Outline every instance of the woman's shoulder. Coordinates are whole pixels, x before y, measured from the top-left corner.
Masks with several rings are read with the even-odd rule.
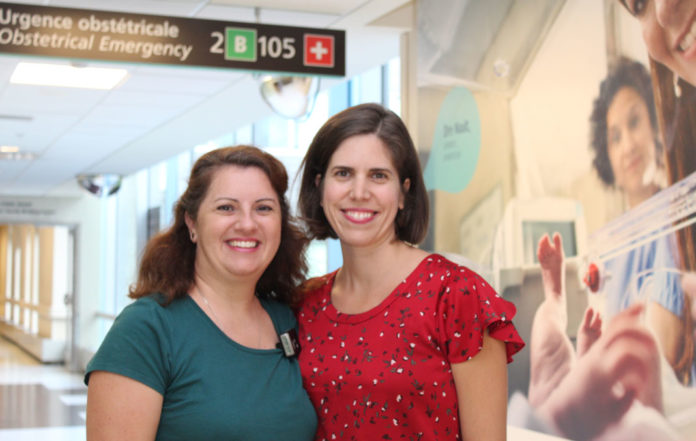
[[[166,296],[160,293],[152,293],[137,299],[123,308],[123,309],[116,319],[118,321],[156,321],[166,319],[177,316],[182,313],[186,302],[185,298],[175,299],[168,303]]]
[[[469,265],[468,260],[456,255],[436,253],[432,253],[425,258],[421,268],[421,272],[420,277],[431,283],[439,283],[443,285],[450,286],[454,285],[476,289],[472,286],[479,286],[487,289],[492,287],[483,274],[481,270],[477,268],[475,264]]]
[[[335,278],[337,271],[336,270],[325,275],[311,278],[305,281],[299,288],[300,296],[300,308],[306,307],[311,304],[318,305],[326,302]]]
[[[296,322],[295,320],[295,316],[291,308],[288,304],[273,298],[269,298],[259,297],[259,299],[265,309],[278,329],[284,329],[294,327]]]
[[[440,276],[447,276],[458,273],[475,274],[475,272],[466,266],[454,261],[440,253],[429,253],[423,260],[421,264],[417,267],[415,271],[427,272],[432,278],[436,273]]]
[[[277,299],[273,298],[269,298],[259,297],[259,298],[265,310],[271,314],[277,316],[292,316],[293,314],[291,307],[286,303]]]
[[[300,291],[303,296],[310,296],[322,291],[330,287],[335,277],[337,270],[321,276],[311,278],[305,281],[300,287]]]

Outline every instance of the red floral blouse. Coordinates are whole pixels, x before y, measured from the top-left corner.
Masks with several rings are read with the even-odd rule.
[[[468,360],[480,351],[486,327],[492,337],[506,342],[508,362],[525,345],[511,322],[516,310],[513,304],[501,298],[485,280],[469,269],[451,262],[440,255],[432,254],[425,258],[419,265],[381,304],[369,311],[353,315],[340,313],[331,305],[330,294],[336,272],[308,282],[310,289],[298,315],[302,350],[299,356],[304,385],[317,411],[319,422],[316,440],[451,440],[460,438],[457,397],[450,365]]]

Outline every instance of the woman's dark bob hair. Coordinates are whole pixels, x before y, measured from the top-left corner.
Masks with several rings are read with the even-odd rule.
[[[278,251],[258,281],[256,288],[258,297],[273,298],[293,306],[299,302],[298,285],[303,282],[306,269],[304,252],[308,241],[290,213],[285,193],[288,187],[288,176],[283,164],[273,156],[253,146],[240,146],[220,148],[209,152],[200,157],[193,166],[187,188],[176,204],[174,211],[174,223],[169,229],[153,237],[146,246],[141,262],[137,281],[130,291],[130,298],[138,298],[157,292],[164,294],[167,303],[185,296],[193,284],[196,252],[196,245],[191,241],[185,219],[185,213],[196,222],[199,208],[206,195],[215,174],[224,166],[256,167],[265,173],[278,197],[281,209],[281,239]]]
[[[404,208],[397,213],[395,224],[395,231],[398,239],[414,245],[420,243],[426,235],[429,217],[429,203],[418,155],[407,129],[400,117],[377,103],[367,103],[348,108],[330,118],[318,131],[309,147],[301,165],[302,177],[299,195],[299,207],[302,218],[307,224],[309,236],[317,239],[338,238],[327,219],[321,205],[323,182],[330,159],[339,146],[347,139],[356,135],[375,134],[389,151],[403,189],[404,182],[408,179],[410,183],[409,189],[404,195]],[[321,182],[317,185],[318,175]]]
[[[607,116],[608,110],[617,92],[625,87],[633,88],[641,97],[647,106],[654,137],[656,157],[660,159],[663,149],[660,140],[651,79],[648,69],[640,63],[626,58],[621,58],[600,85],[599,96],[595,99],[590,119],[591,127],[591,144],[594,155],[593,164],[601,181],[608,187],[614,186],[615,178],[608,154],[608,137]]]

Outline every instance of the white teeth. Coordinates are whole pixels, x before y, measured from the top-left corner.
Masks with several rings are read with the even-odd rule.
[[[235,241],[231,241],[227,242],[232,246],[234,247],[247,248],[253,248],[257,245],[257,241],[245,241],[233,240]]]
[[[695,20],[692,24],[690,29],[688,33],[683,39],[680,44],[680,48],[683,52],[684,51],[688,50],[696,40],[696,22]]]
[[[363,220],[369,218],[373,216],[373,212],[357,211],[347,211],[347,215],[351,217],[359,220]]]

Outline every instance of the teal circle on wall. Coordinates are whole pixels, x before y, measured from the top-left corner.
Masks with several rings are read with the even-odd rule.
[[[466,87],[456,87],[449,92],[441,105],[436,125],[430,154],[424,172],[424,180],[428,190],[438,189],[452,193],[457,193],[463,190],[470,182],[477,166],[481,143],[481,126],[478,107],[474,97]]]

